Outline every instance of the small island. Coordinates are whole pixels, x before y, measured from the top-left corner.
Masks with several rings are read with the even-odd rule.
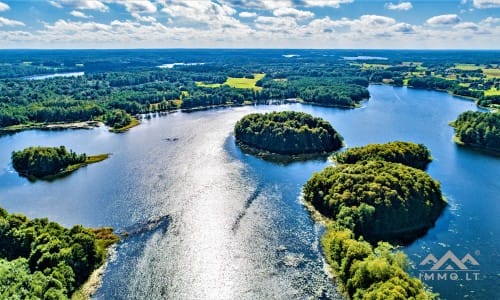
[[[85,154],[77,154],[71,150],[68,152],[64,146],[56,147],[44,147],[37,146],[33,147],[29,147],[19,151],[14,151],[11,156],[14,169],[22,176],[27,177],[30,179],[39,179],[50,180],[70,173],[86,165],[102,161],[108,158],[110,154],[101,154],[92,156],[88,156]]]
[[[346,164],[352,164],[364,160],[382,160],[392,162],[401,163],[408,166],[424,170],[426,167],[432,160],[429,149],[425,145],[412,143],[410,142],[396,141],[383,144],[371,144],[361,147],[356,147],[347,149],[343,152],[335,154],[333,158],[339,163]]]
[[[0,206],[0,291],[3,299],[71,299],[84,299],[88,297],[86,291],[82,291],[82,287],[94,271],[104,264],[107,253],[107,248],[119,241],[119,237],[108,227],[95,229],[85,228],[80,225],[76,225],[69,229],[46,219],[29,219],[25,216],[20,214],[10,214]]]
[[[341,288],[349,299],[384,299],[390,297],[401,299],[435,299],[436,295],[426,290],[424,285],[419,279],[411,277],[405,270],[408,263],[403,252],[395,250],[390,243],[407,244],[426,233],[434,224],[447,204],[441,193],[440,184],[423,171],[415,167],[425,168],[430,158],[430,153],[424,145],[400,142],[395,142],[382,145],[371,145],[350,150],[343,154],[335,155],[338,166],[330,166],[312,176],[303,187],[303,200],[312,210],[319,213],[328,227],[322,239],[322,243],[326,258]]]
[[[326,121],[320,118],[316,118],[306,113],[290,111],[284,111],[282,112],[274,112],[262,114],[256,113],[247,115],[237,122],[234,129],[236,140],[240,146],[269,153],[283,155],[320,154],[328,153],[342,148],[343,137]]]
[[[131,116],[130,114],[123,110],[115,109],[105,114],[104,119],[107,126],[111,127],[110,132],[118,133],[122,133],[129,130],[131,128],[136,126],[140,124],[139,120]]]
[[[303,191],[305,201],[309,202],[319,211],[327,217],[340,221],[347,217],[353,226],[354,234],[361,235],[368,241],[375,243],[381,240],[387,241],[410,242],[424,233],[432,226],[446,205],[440,190],[440,184],[423,171],[397,163],[382,161],[362,161],[355,164],[346,164],[328,167],[321,172],[314,174],[305,185]]]
[[[500,154],[500,113],[496,112],[488,112],[468,111],[459,115],[456,121],[449,124],[454,127],[456,132],[454,139],[457,144],[475,149],[484,150],[491,153]]]

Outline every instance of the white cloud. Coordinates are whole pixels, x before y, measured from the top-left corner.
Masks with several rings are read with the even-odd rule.
[[[155,17],[149,16],[143,16],[137,13],[132,13],[131,16],[135,18],[137,20],[143,22],[147,22],[152,23],[157,22],[157,19]]]
[[[489,8],[499,8],[500,6],[500,0],[473,0],[473,6],[480,9]]]
[[[253,18],[257,17],[257,14],[254,12],[248,12],[244,11],[239,13],[239,17],[244,18]]]
[[[416,32],[416,26],[406,23],[398,23],[391,27],[391,29],[395,32],[407,34],[414,33]]]
[[[385,7],[390,10],[402,10],[406,11],[412,9],[413,7],[411,2],[401,2],[398,4],[394,4],[391,2],[385,4]]]
[[[482,25],[483,23],[486,24],[491,24],[500,23],[500,18],[488,17],[482,21],[481,20]]]
[[[0,27],[5,26],[24,26],[26,25],[22,22],[5,18],[4,17],[0,17]]]
[[[257,28],[271,31],[275,31],[276,30],[281,31],[285,30],[287,31],[293,29],[297,27],[297,24],[295,19],[291,17],[278,17],[258,16],[255,21],[256,25]]]
[[[82,18],[87,19],[92,17],[88,15],[85,14],[85,13],[78,11],[74,10],[70,12],[71,15],[78,18]]]
[[[68,7],[77,9],[82,10],[96,10],[104,12],[109,10],[109,7],[105,5],[102,1],[94,0],[52,0],[48,2],[54,6],[58,8]]]
[[[468,30],[477,31],[480,29],[478,25],[472,22],[463,22],[458,24],[453,27],[454,29],[463,30]]]
[[[454,25],[459,23],[461,21],[459,17],[455,14],[448,14],[444,15],[441,15],[432,17],[427,20],[426,23],[432,26],[450,25]]]
[[[127,11],[131,13],[155,13],[157,10],[157,6],[148,0],[104,0],[107,2],[113,2],[124,5]]]
[[[163,0],[164,7],[161,11],[172,17],[174,22],[183,22],[189,24],[189,26],[193,26],[192,22],[206,24],[212,28],[236,28],[247,29],[249,25],[244,25],[237,19],[233,17],[237,11],[227,4],[221,4],[207,0],[188,1],[178,0]]]
[[[354,0],[303,0],[306,6],[310,6],[315,7],[315,6],[320,7],[330,7],[339,8],[341,4],[346,4],[354,2]]]
[[[294,8],[279,8],[273,11],[273,15],[277,17],[293,17],[297,19],[309,19],[314,17],[314,13],[307,11],[298,10]]]
[[[292,0],[222,0],[218,2],[224,3],[231,6],[236,6],[246,8],[262,9],[269,10],[273,10],[279,8],[285,8],[294,6]]]
[[[10,9],[9,5],[5,3],[1,2],[0,3],[0,12],[6,11]]]
[[[360,17],[360,19],[361,23],[365,25],[372,26],[383,26],[392,25],[396,23],[395,19],[388,17],[376,15],[364,15]]]

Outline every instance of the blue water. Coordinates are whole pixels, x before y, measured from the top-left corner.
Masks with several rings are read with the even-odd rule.
[[[27,77],[24,79],[31,80],[41,80],[53,78],[58,77],[74,77],[83,76],[84,74],[84,72],[69,72],[65,73],[58,73],[42,75],[36,75]]]
[[[474,103],[442,93],[384,86],[370,86],[371,99],[357,109],[328,108],[296,104],[231,108],[189,113],[177,113],[148,120],[124,134],[111,134],[106,129],[53,131],[27,131],[0,138],[0,205],[11,212],[20,212],[32,217],[48,217],[65,225],[108,226],[121,230],[168,215],[168,222],[154,230],[129,237],[119,244],[106,269],[101,287],[93,298],[103,299],[268,299],[341,298],[326,271],[319,243],[323,228],[312,220],[300,200],[301,186],[312,174],[330,164],[327,160],[316,160],[285,165],[267,162],[241,152],[234,142],[232,131],[235,122],[245,114],[258,111],[291,110],[303,111],[327,119],[344,137],[347,147],[401,140],[423,143],[431,150],[434,159],[427,171],[441,183],[442,189],[450,204],[433,229],[425,236],[403,250],[408,254],[413,266],[411,273],[415,276],[428,267],[418,265],[430,253],[439,259],[449,249],[460,259],[468,252],[477,260],[478,280],[425,280],[427,284],[447,299],[492,299],[499,294],[499,230],[500,159],[456,146],[452,141],[453,129],[447,124],[465,110],[476,110]],[[30,182],[14,173],[9,161],[11,151],[34,145],[63,145],[73,150],[90,154],[107,152],[113,154],[109,160],[80,169],[70,176],[53,182]]]

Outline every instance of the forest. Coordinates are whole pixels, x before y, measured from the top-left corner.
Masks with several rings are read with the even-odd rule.
[[[237,141],[251,147],[260,149],[275,153],[287,155],[311,153],[321,153],[334,151],[342,147],[343,138],[327,121],[302,112],[286,111],[261,114],[257,113],[247,115],[237,122],[234,129],[235,135]]]
[[[344,164],[328,167],[321,172],[314,174],[304,187],[304,199],[326,216],[335,219],[339,223],[347,226],[346,222],[353,226],[353,230],[356,235],[361,235],[368,241],[375,243],[380,240],[409,242],[413,240],[432,226],[441,213],[446,204],[442,197],[439,184],[423,171],[400,164],[378,160],[374,161],[359,161],[355,164]]]
[[[446,205],[440,189],[440,184],[423,171],[408,165],[415,165],[411,158],[417,157],[419,161],[416,165],[424,168],[431,156],[426,146],[400,142],[388,143],[387,151],[381,151],[381,145],[370,145],[345,151],[349,153],[335,155],[338,165],[326,167],[323,171],[314,173],[303,187],[303,200],[309,203],[327,219],[329,225],[322,239],[325,255],[345,293],[352,299],[435,299],[437,296],[427,291],[421,281],[408,275],[405,271],[408,267],[405,255],[400,251],[394,251],[390,242],[406,244],[413,241],[432,227]]]
[[[412,167],[424,170],[426,167],[432,160],[429,149],[425,145],[412,143],[410,142],[396,141],[383,144],[371,144],[361,147],[348,148],[343,152],[336,153],[333,158],[339,163],[346,164],[351,164],[365,160],[381,160],[403,164]]]
[[[95,156],[87,156],[85,153],[81,154],[77,154],[71,150],[67,151],[65,146],[55,147],[49,147],[33,146],[17,151],[13,151],[11,158],[14,169],[22,176],[40,179],[47,178],[51,178],[56,175],[68,173],[73,171],[84,165],[101,161],[107,158],[108,154],[104,154]]]
[[[295,99],[302,102],[329,106],[356,107],[369,98],[368,83],[387,83],[399,86],[406,85],[416,88],[447,90],[451,93],[474,98],[482,105],[495,107],[499,100],[496,94],[500,87],[500,80],[498,76],[498,56],[495,51],[481,53],[462,51],[437,52],[433,51],[321,50],[297,50],[297,56],[292,58],[286,56],[287,50],[208,50],[117,50],[45,51],[41,50],[11,51],[0,51],[0,59],[3,63],[0,67],[0,128],[23,124],[36,124],[98,120],[116,129],[133,120],[132,116],[141,113],[153,113],[183,109],[264,103],[270,100]],[[38,79],[29,76],[58,72],[83,72],[83,76],[61,77]],[[259,75],[254,87],[229,83],[227,79],[257,78],[255,74]],[[387,60],[348,60],[344,58],[359,55],[387,57]]]
[[[45,299],[56,300],[69,299],[74,292],[84,283],[92,272],[104,262],[107,247],[117,242],[118,238],[110,228],[90,229],[78,225],[68,229],[46,219],[28,219],[25,215],[15,214],[10,214],[0,207],[0,298],[5,299]]]
[[[500,113],[496,112],[482,112],[468,111],[459,115],[457,119],[450,124],[455,128],[455,139],[457,143],[475,148],[484,149],[499,153],[500,153]]]

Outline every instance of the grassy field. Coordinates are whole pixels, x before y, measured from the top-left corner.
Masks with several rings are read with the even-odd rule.
[[[202,87],[217,88],[223,85],[227,85],[234,88],[248,89],[252,89],[258,91],[262,90],[262,87],[260,87],[256,86],[257,81],[258,81],[264,77],[265,77],[265,74],[254,74],[254,78],[238,78],[228,77],[226,81],[222,84],[218,83],[212,84],[206,84],[202,82],[196,82],[196,85]]]
[[[493,96],[500,95],[500,90],[499,90],[494,87],[492,87],[488,90],[487,90],[484,92],[485,96]]]
[[[202,82],[196,82],[196,85],[200,87],[215,88],[217,88],[221,86],[222,84],[220,83],[206,84]]]
[[[455,64],[455,68],[461,70],[469,71],[474,70],[480,69],[483,67],[472,64]]]
[[[500,78],[500,68],[490,69],[484,68],[483,71],[487,78]]]
[[[367,63],[363,63],[362,68],[365,69],[385,69],[391,67],[391,65],[383,64],[378,64],[372,63],[374,64]]]

